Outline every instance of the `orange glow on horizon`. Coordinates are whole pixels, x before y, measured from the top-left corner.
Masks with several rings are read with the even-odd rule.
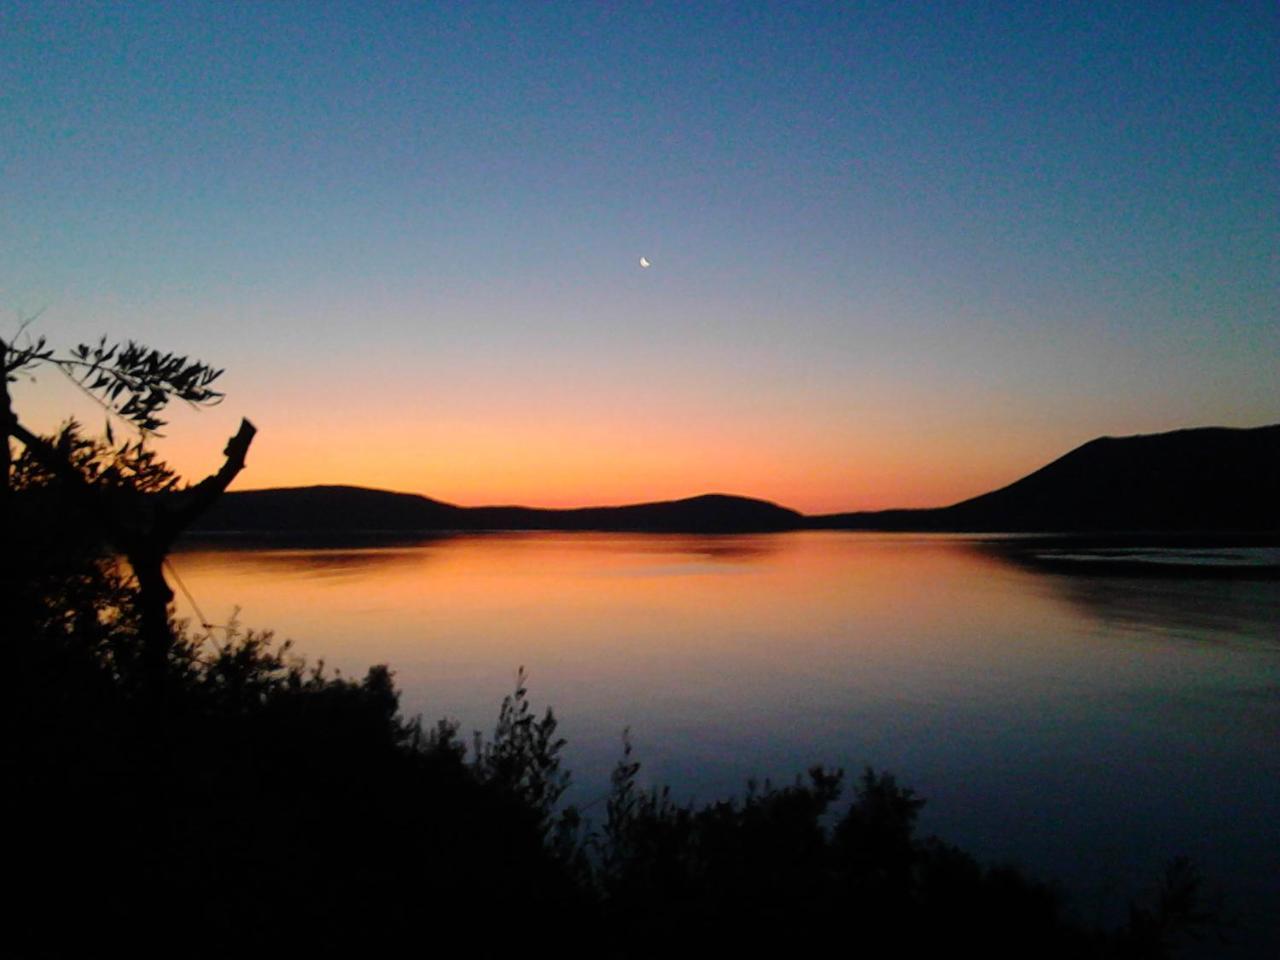
[[[160,453],[185,479],[196,480],[219,468],[222,450],[244,410],[259,430],[235,489],[342,484],[412,493],[463,506],[502,505],[561,508],[677,499],[707,493],[725,493],[764,499],[809,514],[862,510],[942,506],[1003,486],[1048,462],[1088,436],[1063,437],[1028,424],[1015,433],[988,413],[976,425],[956,413],[949,419],[916,414],[904,407],[886,413],[871,405],[818,421],[784,405],[732,414],[709,401],[699,404],[668,396],[654,403],[590,403],[577,397],[519,405],[499,395],[457,410],[425,410],[398,385],[388,389],[400,402],[388,409],[386,395],[364,406],[316,407],[309,394],[295,397],[251,390],[243,400],[196,413],[173,406],[165,438],[155,442]],[[82,398],[32,391],[19,396],[14,406],[33,429],[49,433],[70,414],[92,431],[103,420],[102,410],[72,402]]]
[[[884,450],[879,458],[849,457],[846,463],[835,457],[745,449],[723,441],[718,445],[697,438],[636,446],[602,439],[576,447],[552,437],[527,437],[523,443],[468,437],[429,447],[451,451],[448,457],[423,456],[395,445],[368,443],[363,454],[337,462],[323,449],[298,436],[255,451],[233,489],[342,484],[414,493],[462,506],[509,505],[556,508],[609,505],[676,499],[707,493],[723,493],[760,498],[807,513],[942,506],[1008,483],[1039,464],[1033,461],[1024,468],[1011,455],[1002,463],[981,463],[952,452],[941,467],[905,450]]]

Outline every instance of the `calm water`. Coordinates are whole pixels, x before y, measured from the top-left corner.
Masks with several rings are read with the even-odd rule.
[[[671,783],[680,798],[712,799],[740,792],[747,777],[786,779],[814,764],[891,770],[929,800],[922,826],[988,859],[1010,860],[1063,882],[1086,917],[1112,912],[1174,853],[1192,855],[1225,891],[1251,942],[1277,936],[1273,911],[1280,891],[1280,583],[1047,575],[1008,563],[996,551],[960,537],[814,533],[731,537],[588,534],[485,535],[403,546],[350,549],[191,549],[174,556],[175,567],[208,617],[224,623],[239,606],[241,623],[293,639],[298,652],[355,675],[374,662],[393,665],[408,712],[457,718],[466,730],[490,728],[521,664],[536,704],[555,706],[582,805],[602,795],[627,727],[649,782]]]

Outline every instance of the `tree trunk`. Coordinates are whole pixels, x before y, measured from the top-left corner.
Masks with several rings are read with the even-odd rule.
[[[10,425],[13,420],[10,395],[8,388],[8,345],[0,339],[0,529],[7,524],[11,483],[12,452],[9,443]]]
[[[164,553],[141,544],[126,555],[138,584],[138,611],[140,623],[141,657],[141,670],[145,689],[155,695],[160,695],[163,691],[168,670],[167,663],[175,641],[170,622],[169,607],[174,595],[168,585],[163,572]]]

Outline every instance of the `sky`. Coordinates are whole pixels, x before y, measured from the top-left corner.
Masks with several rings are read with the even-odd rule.
[[[199,411],[176,408],[156,448],[191,479],[212,471],[242,415],[260,428],[237,488],[344,482],[414,492],[461,504],[591,505],[727,492],[768,498],[807,512],[942,505],[1006,484],[1091,438],[1207,425],[1256,426],[1280,421],[1280,15],[1275,3],[739,3],[692,4],[1,3],[0,23],[0,338],[43,336],[61,348],[105,335],[189,354],[224,369],[222,404]],[[14,386],[18,418],[46,431],[73,414],[97,430],[105,417],[53,370]]]

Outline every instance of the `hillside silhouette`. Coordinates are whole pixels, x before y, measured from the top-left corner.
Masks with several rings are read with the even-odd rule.
[[[462,507],[420,496],[348,486],[320,486],[235,492],[224,495],[198,525],[201,532],[280,533],[396,533],[532,530],[718,533],[776,532],[809,529],[963,532],[1276,532],[1280,524],[1280,428],[1279,424],[1249,429],[1206,427],[1149,435],[1097,438],[1003,488],[946,507],[845,513],[812,516],[763,500],[719,494],[622,506],[552,509],[511,506]]]
[[[1097,438],[1006,487],[943,508],[838,514],[811,518],[811,525],[820,528],[943,532],[1280,531],[1280,424],[1251,429],[1197,428],[1152,435]]]
[[[512,530],[605,531],[715,533],[785,531],[803,528],[806,519],[798,512],[761,500],[713,493],[680,500],[607,507],[548,509],[511,506],[460,507],[420,496],[348,486],[315,486],[248,491],[228,494],[203,519],[200,529],[206,532],[354,533],[365,532],[450,532]]]
[[[803,526],[805,518],[798,512],[763,500],[720,494],[708,494],[685,499],[623,506],[558,510],[533,509],[521,507],[481,507],[468,510],[467,517],[480,529],[604,530],[670,532],[759,532],[792,530]]]
[[[199,529],[206,531],[278,532],[285,533],[379,531],[427,531],[466,529],[465,509],[418,495],[342,485],[316,486],[266,489],[227,493],[201,520]]]

